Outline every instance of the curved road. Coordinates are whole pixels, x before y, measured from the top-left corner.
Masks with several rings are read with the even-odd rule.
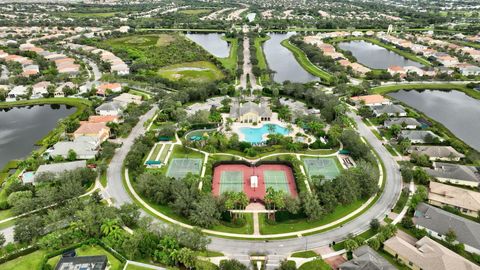
[[[263,254],[286,256],[294,251],[309,249],[325,246],[335,241],[338,242],[344,239],[349,233],[358,234],[368,230],[370,221],[375,218],[382,220],[390,211],[394,206],[401,192],[401,176],[399,170],[399,166],[390,154],[382,145],[382,144],[356,114],[350,112],[349,116],[353,118],[357,125],[358,131],[374,148],[385,165],[386,183],[382,194],[376,203],[360,216],[340,227],[324,232],[308,236],[289,239],[264,241],[262,240],[240,240],[214,237],[210,237],[212,241],[208,249],[220,251],[230,257],[243,258],[247,255],[256,252]],[[133,144],[135,138],[143,134],[144,130],[143,124],[154,115],[156,107],[142,117],[137,125],[132,131],[129,137],[122,140],[123,144],[117,151],[110,164],[107,173],[108,185],[106,189],[107,196],[114,199],[114,204],[118,206],[124,203],[131,203],[132,200],[126,191],[122,181],[122,165],[127,153]]]

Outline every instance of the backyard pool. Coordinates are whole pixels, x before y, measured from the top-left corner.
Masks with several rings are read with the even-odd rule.
[[[264,124],[260,127],[241,127],[239,130],[241,134],[240,135],[240,139],[247,142],[254,144],[258,144],[266,140],[266,135],[274,133],[284,135],[284,136],[289,134],[290,132],[288,129],[277,124]],[[243,139],[242,137],[243,134]]]

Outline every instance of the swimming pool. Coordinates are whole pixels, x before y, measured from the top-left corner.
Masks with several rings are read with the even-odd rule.
[[[29,171],[28,172],[24,172],[22,175],[22,180],[24,184],[28,183],[32,183],[34,182],[34,178],[35,172]]]
[[[288,129],[277,124],[264,124],[260,127],[243,127],[239,129],[240,133],[243,134],[243,139],[241,135],[240,137],[242,140],[253,144],[257,144],[262,142],[266,140],[267,139],[263,137],[267,134],[276,133],[276,134],[287,135],[290,133]],[[272,130],[273,132],[270,131],[269,126],[273,126]]]

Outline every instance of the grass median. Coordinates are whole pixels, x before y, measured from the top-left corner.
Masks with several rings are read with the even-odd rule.
[[[379,94],[383,95],[401,90],[439,90],[446,91],[455,90],[463,92],[471,97],[476,99],[480,99],[480,92],[473,89],[469,88],[464,84],[456,83],[432,83],[427,82],[423,83],[413,84],[408,84],[388,85],[376,87],[371,89],[370,92],[374,94]]]

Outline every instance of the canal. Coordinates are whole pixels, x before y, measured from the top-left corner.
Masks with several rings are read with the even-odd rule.
[[[356,41],[343,42],[339,43],[338,47],[343,50],[352,52],[352,55],[356,58],[359,63],[363,65],[372,69],[386,69],[391,66],[410,66],[423,67],[423,65],[417,62],[408,59],[396,53],[374,44],[361,40],[354,40]]]
[[[479,137],[480,131],[480,101],[469,96],[459,91],[448,91],[450,92],[436,90],[414,91],[403,91],[388,94],[392,97],[424,113],[429,117],[442,124],[452,132],[456,136],[475,149],[480,151],[480,141]]]
[[[266,41],[263,46],[263,50],[269,67],[274,72],[273,76],[273,80],[278,83],[282,83],[288,80],[292,82],[305,83],[313,81],[318,81],[319,79],[302,68],[293,55],[289,50],[280,44],[284,40],[295,34],[296,33],[290,32],[288,33],[269,33],[270,39]]]
[[[75,112],[76,108],[63,105],[56,105],[49,105],[25,107],[18,107],[7,109],[0,109],[0,168],[3,168],[7,162],[13,159],[18,159],[26,157],[35,148],[34,144],[47,135],[50,131],[56,127],[59,120],[66,117]]]

